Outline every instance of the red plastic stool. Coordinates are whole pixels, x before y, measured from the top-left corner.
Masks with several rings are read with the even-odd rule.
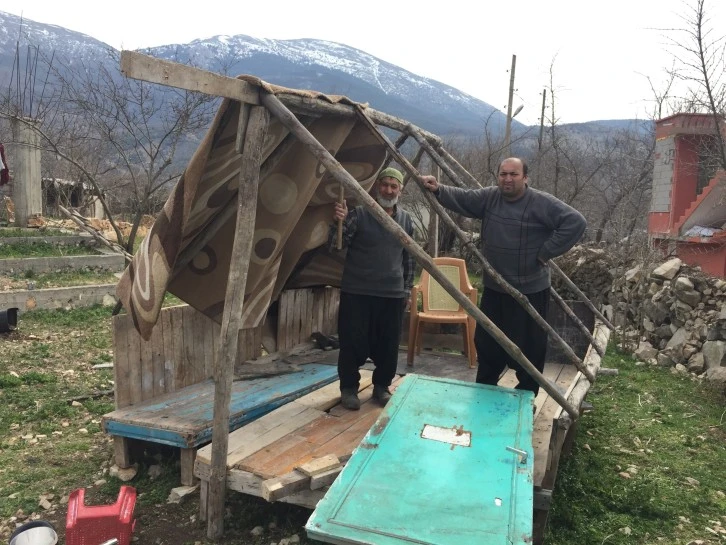
[[[122,486],[115,504],[98,506],[84,506],[85,489],[81,488],[72,492],[69,499],[66,521],[66,545],[98,545],[107,540],[117,538],[120,545],[129,545],[135,524],[133,514],[136,498],[136,490],[129,486]]]

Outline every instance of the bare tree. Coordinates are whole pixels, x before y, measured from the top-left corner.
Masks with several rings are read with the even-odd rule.
[[[197,146],[200,131],[210,123],[215,99],[205,95],[156,86],[122,77],[119,71],[119,53],[109,49],[107,61],[90,64],[64,64],[59,59],[47,60],[49,77],[44,93],[38,100],[43,115],[32,121],[41,138],[44,151],[44,169],[57,170],[59,165],[50,166],[51,158],[63,159],[71,167],[66,170],[78,180],[92,185],[100,196],[106,214],[113,226],[119,241],[132,253],[138,228],[144,214],[152,214],[158,211],[167,191],[182,173],[188,157]],[[109,199],[115,200],[115,209],[124,208],[132,215],[132,227],[127,237],[123,237],[108,203]],[[14,112],[12,96],[6,96],[2,102],[4,116],[25,120]]]
[[[723,129],[723,121],[726,114],[726,35],[721,34],[717,35],[706,8],[706,0],[693,0],[693,4],[687,7],[691,10],[681,17],[686,26],[679,29],[673,29],[669,41],[674,59],[674,65],[671,71],[673,77],[685,84],[686,91],[679,101],[682,111],[711,114],[714,121],[714,131],[712,137],[703,141],[703,155],[707,162],[726,170],[726,145]]]

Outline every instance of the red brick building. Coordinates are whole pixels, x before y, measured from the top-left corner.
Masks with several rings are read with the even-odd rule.
[[[704,114],[676,114],[656,122],[656,145],[653,178],[653,192],[648,222],[648,231],[654,245],[692,265],[699,265],[703,271],[717,276],[726,277],[726,171],[719,168],[715,121],[713,116]],[[726,122],[720,119],[720,132],[726,139]]]

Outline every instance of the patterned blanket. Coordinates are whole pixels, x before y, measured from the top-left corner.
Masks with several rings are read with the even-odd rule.
[[[188,264],[175,273],[176,264],[180,255],[230,203],[236,206],[241,160],[234,149],[241,103],[224,99],[212,124],[119,283],[117,294],[141,335],[148,340],[159,313],[167,290],[216,321],[221,322],[236,221],[235,213]],[[253,240],[253,252],[250,260],[243,312],[243,328],[254,327],[262,323],[271,304],[283,289],[320,285],[339,286],[342,269],[342,256],[329,254],[326,243],[334,201],[338,199],[339,185],[303,144],[296,140],[271,170],[260,178],[254,231],[248,234]],[[386,151],[369,129],[355,119],[328,115],[312,118],[300,118],[307,128],[364,188],[369,189],[385,159]],[[272,116],[263,148],[263,164],[290,133]],[[253,77],[243,78],[276,93],[305,94],[317,100],[352,103],[348,99],[273,87]],[[348,207],[357,204],[348,198]]]

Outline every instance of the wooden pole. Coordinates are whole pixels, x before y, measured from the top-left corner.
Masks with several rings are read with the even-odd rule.
[[[467,178],[471,184],[474,184],[483,189],[483,187],[480,182],[470,173],[441,145],[435,147],[436,150],[441,156],[444,160],[454,166],[454,169],[458,171],[459,174]],[[466,187],[463,183],[458,187]],[[462,182],[461,181],[457,179],[458,182]]]
[[[409,135],[405,133],[402,133],[399,137],[395,143],[396,150],[397,148],[399,151],[409,137]],[[393,157],[388,153],[387,156],[382,166],[381,165],[381,170],[382,170],[388,167],[392,161]]]
[[[428,228],[429,232],[429,253],[434,258],[438,257],[439,253],[439,240],[438,236],[439,232],[439,217],[434,208],[429,206],[430,215]],[[436,175],[437,179],[441,179],[441,169],[437,165],[436,170]]]
[[[614,325],[609,322],[605,317],[592,303],[589,299],[559,267],[554,261],[550,260],[548,263],[551,269],[556,272],[565,283],[578,297],[611,331],[615,330]]]
[[[119,245],[113,243],[101,235],[94,229],[87,225],[74,214],[61,205],[58,205],[59,210],[82,229],[90,234],[95,239],[103,244],[115,252],[122,254],[127,262],[130,262],[133,258],[133,256],[127,252]]]
[[[552,297],[575,324],[583,335],[589,340],[591,344],[601,357],[604,357],[605,350],[597,344],[594,337],[587,328],[557,292],[554,288],[550,287],[550,293]]]
[[[570,360],[592,383],[595,379],[595,375],[587,369],[571,348],[552,327],[537,311],[531,304],[527,298],[512,286],[491,266],[478,248],[466,236],[450,217],[437,200],[429,191],[421,186],[424,194],[438,214],[461,241],[463,246],[468,246],[477,257],[488,275],[495,280],[502,289],[519,303],[538,325],[544,329],[559,345]],[[451,179],[453,173],[449,165],[444,161],[427,141],[415,129],[410,128],[413,136],[432,158],[444,171]]]
[[[269,113],[264,107],[243,105],[240,114],[240,127],[247,119],[244,113],[249,107],[249,116],[240,161],[237,219],[226,292],[220,335],[220,344],[215,357],[214,384],[214,403],[211,466],[208,490],[207,517],[207,536],[211,539],[219,539],[224,533],[224,524],[230,405],[234,366],[238,358],[238,340],[242,319],[243,304],[253,240],[250,234],[254,231],[259,177],[263,144],[269,120]]]
[[[274,95],[263,93],[261,97],[262,102],[280,122],[288,128],[311,152],[323,165],[334,178],[345,185],[374,216],[385,229],[395,235],[403,246],[460,305],[488,332],[496,339],[506,352],[526,370],[542,388],[576,420],[580,412],[567,401],[560,391],[545,378],[524,355],[518,347],[502,333],[500,329],[471,302],[435,265],[432,259],[418,245],[373,199],[297,119],[293,113]],[[411,171],[415,171],[407,160],[396,151],[397,161]],[[379,137],[386,137],[373,125]],[[421,186],[419,175],[412,172]],[[391,150],[395,150],[393,144],[389,142]],[[363,113],[363,118],[372,123]]]
[[[336,247],[338,251],[342,249],[343,219],[338,219],[337,224],[337,232]],[[339,198],[338,200],[339,204],[343,205],[345,201],[344,198],[344,188],[343,184],[340,184],[339,189]]]
[[[121,71],[126,77],[164,85],[233,99],[251,104],[259,104],[259,94],[261,87],[237,78],[230,77],[193,67],[160,59],[134,51],[124,50],[121,54]],[[331,103],[323,99],[317,99],[293,93],[280,92],[277,96],[282,103],[296,112],[317,116],[330,114],[350,118],[357,116],[355,105],[343,103]],[[403,133],[409,124],[407,121],[371,108],[367,108],[368,115],[378,124]],[[420,129],[431,142],[441,142],[439,137],[427,131]]]

